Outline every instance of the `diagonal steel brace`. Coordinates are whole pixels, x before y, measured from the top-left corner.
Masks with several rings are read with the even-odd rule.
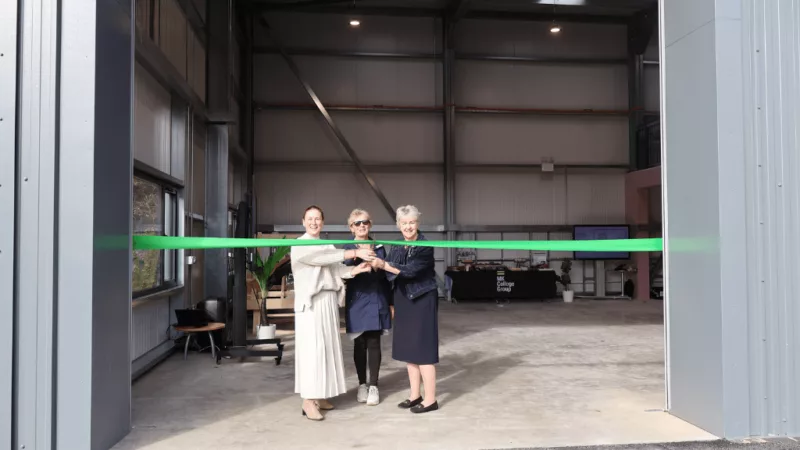
[[[302,85],[314,103],[339,142],[348,154],[371,188],[393,220],[395,219],[395,210],[366,169],[357,156],[347,140],[333,120],[329,113],[309,84],[305,80],[295,62],[285,49],[281,42],[275,37],[268,23],[264,17],[260,17],[260,22],[267,32],[268,36],[273,42],[275,46],[297,79]]]

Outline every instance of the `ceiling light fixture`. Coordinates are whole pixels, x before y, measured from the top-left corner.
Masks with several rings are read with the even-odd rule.
[[[355,19],[351,20],[350,19],[349,25],[353,27],[357,27],[360,26],[360,21]]]
[[[557,24],[556,19],[556,9],[557,1],[559,0],[553,0],[553,21],[550,30],[551,33],[554,34],[560,33],[561,29],[561,27]]]

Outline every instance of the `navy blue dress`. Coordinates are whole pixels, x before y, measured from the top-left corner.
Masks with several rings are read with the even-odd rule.
[[[436,282],[434,251],[431,247],[398,246],[393,247],[387,261],[401,272],[397,275],[386,272],[387,278],[393,282],[393,296],[395,311],[392,354],[393,359],[419,365],[435,364],[439,362],[438,311],[438,290]],[[424,236],[419,235],[418,240],[425,240]]]
[[[353,278],[346,280],[345,312],[347,333],[358,333],[368,331],[390,330],[392,325],[391,316],[389,307],[392,300],[390,283],[382,272],[371,271],[359,274]],[[378,258],[385,259],[386,255],[386,248],[381,246],[374,249]],[[344,261],[346,265],[353,266],[360,264],[361,260],[356,258]],[[357,249],[357,244],[345,244],[344,249]]]

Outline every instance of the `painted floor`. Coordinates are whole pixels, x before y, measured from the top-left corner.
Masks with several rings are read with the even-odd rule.
[[[369,448],[464,449],[530,448],[713,440],[713,436],[661,410],[664,406],[664,352],[661,302],[603,301],[577,301],[571,304],[520,302],[499,306],[492,303],[440,304],[439,411],[416,416],[395,406],[408,395],[405,366],[391,359],[391,336],[384,337],[381,382],[382,404],[372,407],[355,402],[357,383],[352,362],[352,343],[343,336],[349,393],[333,400],[338,409],[326,413],[326,420],[314,423],[302,417],[299,398],[293,394],[294,375],[291,330],[283,332],[287,349],[282,365],[276,367],[272,359],[225,360],[216,368],[209,354],[190,354],[187,362],[177,353],[137,381],[133,387],[133,430],[115,449],[344,449]]]

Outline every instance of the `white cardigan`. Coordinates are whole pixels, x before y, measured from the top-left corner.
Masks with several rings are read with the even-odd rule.
[[[295,299],[295,312],[302,312],[313,307],[313,297],[322,291],[335,291],[338,295],[339,306],[343,308],[345,299],[345,287],[342,279],[348,279],[353,277],[351,273],[353,267],[343,265],[345,250],[337,249],[332,245],[314,245],[312,246],[293,246],[291,250],[291,264],[294,281]],[[297,239],[313,239],[307,233]]]

